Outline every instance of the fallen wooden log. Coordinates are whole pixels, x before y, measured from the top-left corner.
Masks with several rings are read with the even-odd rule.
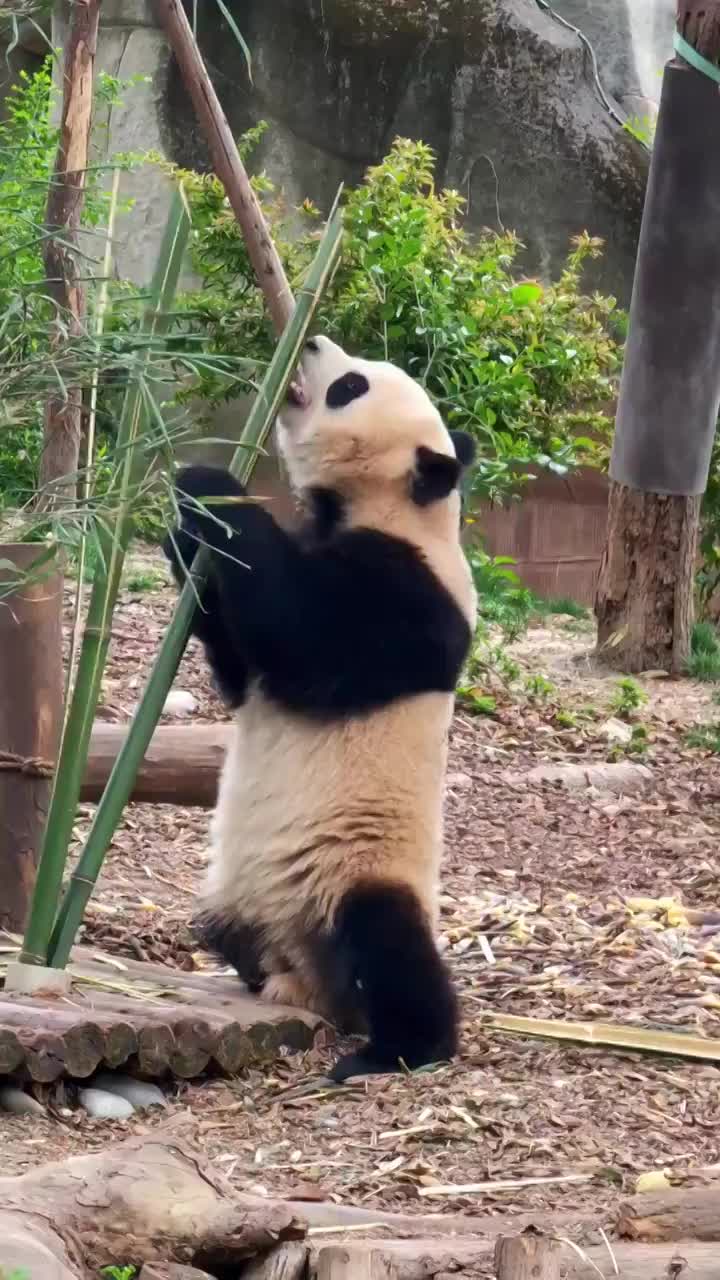
[[[50,1164],[18,1177],[0,1177],[0,1262],[3,1272],[23,1271],[34,1280],[80,1280],[107,1265],[137,1266],[157,1260],[193,1263],[209,1271],[220,1265],[237,1270],[241,1261],[282,1241],[303,1238],[305,1227],[282,1202],[265,1202],[237,1196],[219,1173],[176,1138],[136,1138],[110,1151]]]
[[[156,729],[136,778],[131,798],[134,802],[161,803],[212,808],[216,800],[219,775],[232,731],[230,721],[214,724],[182,725],[161,725]],[[126,724],[104,724],[98,721],[93,727],[89,753],[81,795],[82,801],[95,802],[100,798],[128,729]]]
[[[355,1239],[339,1244],[323,1244],[310,1237],[308,1280],[387,1280],[447,1280],[452,1275],[462,1280],[503,1275],[497,1269],[497,1244],[494,1238],[422,1238],[410,1240]],[[713,1245],[689,1241],[660,1245],[617,1243],[575,1247],[565,1240],[546,1240],[542,1243],[552,1246],[558,1270],[553,1272],[510,1271],[511,1280],[525,1280],[529,1276],[561,1275],[568,1280],[591,1280],[618,1275],[626,1280],[718,1280],[718,1254]],[[283,1258],[286,1251],[303,1249],[302,1243],[281,1246],[251,1264],[251,1280],[294,1280],[287,1270]],[[504,1233],[516,1229],[515,1217],[504,1217],[498,1229]],[[500,1261],[503,1265],[508,1253],[504,1250]]]
[[[617,1223],[617,1231],[620,1236],[631,1240],[649,1242],[668,1242],[689,1239],[705,1242],[720,1242],[720,1181],[712,1184],[683,1188],[673,1188],[666,1191],[642,1193],[632,1198],[621,1206]]]

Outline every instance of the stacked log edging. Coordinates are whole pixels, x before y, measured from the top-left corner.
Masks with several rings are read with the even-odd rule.
[[[83,948],[77,948],[70,967],[74,979],[70,997],[0,993],[0,1074],[49,1083],[64,1075],[84,1080],[100,1067],[115,1069],[125,1067],[145,1078],[197,1076],[210,1067],[232,1075],[248,1066],[271,1062],[284,1050],[309,1049],[322,1020],[304,1011],[266,1004],[244,992],[237,978],[218,974],[178,973],[162,966],[128,960],[112,961],[112,970],[99,959],[87,959]]]

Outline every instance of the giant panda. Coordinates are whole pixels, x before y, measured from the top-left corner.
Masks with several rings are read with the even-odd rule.
[[[451,1058],[457,1051],[457,1000],[436,944],[444,778],[455,685],[471,643],[477,601],[461,542],[460,478],[475,451],[469,435],[448,431],[424,389],[397,366],[352,357],[324,336],[309,340],[277,424],[278,451],[306,516],[298,531],[288,532],[224,470],[191,465],[176,479],[180,526],[165,545],[180,585],[199,543],[210,547],[210,570],[193,625],[221,691],[235,712],[234,733],[223,769],[212,829],[209,877],[200,914],[205,942],[268,1000],[314,1009],[345,1029],[366,1028],[367,1044],[337,1062],[332,1078],[409,1069]]]

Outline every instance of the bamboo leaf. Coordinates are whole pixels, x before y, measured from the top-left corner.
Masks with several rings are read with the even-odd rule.
[[[252,60],[250,50],[239,29],[235,21],[223,0],[216,0],[217,5],[228,24],[243,52],[246,63],[249,78],[251,85],[253,81],[252,72]]]
[[[143,456],[139,445],[144,419],[140,377],[133,377],[128,386],[118,429],[119,462],[108,493],[117,504],[107,523],[98,522],[96,533],[100,556],[93,586],[73,691],[65,722],[21,960],[25,964],[45,964],[65,867],[111,633],[111,621],[120,584],[125,552],[130,534],[130,513],[136,469]],[[152,334],[160,331],[176,290],[190,230],[190,216],[182,187],[178,188],[170,212],[144,319],[144,330]]]

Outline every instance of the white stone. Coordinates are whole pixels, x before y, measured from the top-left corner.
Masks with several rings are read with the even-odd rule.
[[[156,1106],[167,1107],[167,1099],[157,1085],[148,1082],[137,1080],[129,1076],[104,1071],[93,1078],[92,1087],[117,1096],[126,1100],[133,1108],[144,1109]]]
[[[114,1093],[92,1087],[79,1090],[79,1100],[89,1115],[94,1118],[107,1119],[126,1119],[133,1115],[135,1108],[128,1100]]]
[[[627,745],[632,741],[632,727],[626,723],[614,717],[610,717],[600,728],[600,732],[607,740],[610,744]]]
[[[464,790],[472,787],[472,778],[467,774],[463,772],[455,772],[447,775],[446,782],[448,789]]]
[[[41,1116],[46,1113],[39,1101],[16,1086],[5,1086],[0,1088],[0,1109],[16,1115],[30,1115]]]
[[[197,708],[197,699],[188,691],[180,689],[174,689],[169,692],[164,705],[163,712],[165,714],[180,716],[191,715]]]
[[[585,765],[572,762],[542,765],[537,766],[523,774],[513,773],[506,775],[506,780],[517,787],[544,783],[555,783],[571,789],[580,789],[594,787],[598,790],[615,794],[626,794],[640,790],[652,780],[654,774],[646,765],[625,761],[616,763],[594,763]]]

